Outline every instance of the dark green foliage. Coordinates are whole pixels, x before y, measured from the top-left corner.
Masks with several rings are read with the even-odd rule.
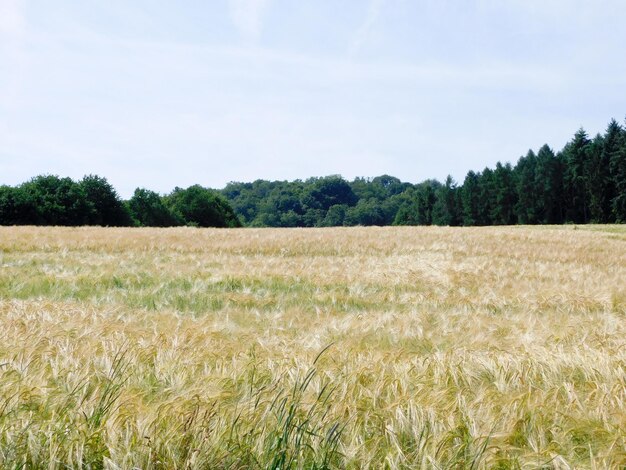
[[[613,196],[614,191],[609,169],[609,153],[614,150],[606,147],[606,140],[602,136],[597,135],[592,142],[589,149],[589,158],[587,170],[587,196],[589,203],[589,214],[591,222],[600,223],[606,223],[611,221],[611,211],[610,202]],[[611,146],[615,146],[617,136],[613,135],[610,140],[614,141]]]
[[[130,214],[111,185],[103,178],[91,175],[84,178],[79,182],[75,182],[69,178],[63,178],[53,175],[40,175],[17,187],[3,187],[0,191],[0,224],[64,225],[68,226],[91,225],[127,226],[132,224]]]
[[[303,183],[299,181],[290,182],[284,181],[272,181],[257,180],[252,183],[229,183],[221,192],[228,200],[244,225],[253,226],[306,226],[304,216],[305,211],[302,204]]]
[[[18,205],[18,189],[8,186],[0,186],[0,225],[13,225],[18,223],[19,216]]]
[[[17,220],[12,221],[16,224],[49,225],[57,225],[74,226],[87,224],[95,212],[95,208],[88,202],[84,189],[69,178],[61,178],[55,175],[43,175],[36,177],[16,188],[15,209],[17,213]]]
[[[400,202],[397,197],[411,184],[401,182],[396,178],[385,175],[371,180],[359,178],[350,183],[338,176],[331,176],[323,178],[312,178],[304,182],[297,180],[292,182],[284,181],[268,181],[258,180],[252,183],[230,183],[220,192],[226,196],[245,225],[283,227],[302,226],[306,227],[348,225],[391,225]]]
[[[428,180],[417,185],[406,193],[407,198],[400,206],[394,220],[394,225],[431,225],[433,222],[433,212],[436,202],[438,194],[441,188],[441,184],[435,180]]]
[[[565,195],[565,211],[566,220],[576,223],[586,223],[590,221],[589,200],[588,196],[589,190],[589,176],[588,172],[589,168],[590,141],[585,131],[581,128],[575,135],[573,140],[566,145],[562,152],[562,157],[565,163],[564,185]]]
[[[513,166],[498,162],[494,169],[486,168],[481,172],[469,171],[462,185],[458,187],[450,176],[443,185],[435,180],[428,180],[418,184],[404,183],[388,174],[373,178],[356,178],[350,183],[337,176],[289,182],[258,180],[252,183],[230,183],[222,192],[229,200],[245,225],[258,226],[419,225],[471,225],[550,224],[599,222],[603,223],[626,222],[626,131],[613,120],[604,134],[591,141],[582,128],[557,156],[546,144],[536,153],[531,150]]]
[[[539,194],[540,187],[537,183],[537,155],[530,149],[525,157],[520,158],[515,168],[515,172],[517,176],[516,183],[517,201],[515,207],[515,213],[519,224],[536,224],[540,222],[541,216],[541,212]]]
[[[563,165],[561,160],[557,158],[548,145],[542,146],[537,154],[535,170],[535,189],[537,198],[535,208],[539,223],[552,224],[559,224],[563,222]]]
[[[162,197],[155,192],[141,188],[137,188],[134,193],[132,198],[128,201],[127,205],[131,215],[136,222],[137,225],[144,226],[165,227],[183,225],[183,220],[175,216],[165,204]]]
[[[496,211],[496,201],[497,189],[494,178],[494,171],[489,168],[485,168],[480,176],[478,181],[479,195],[478,225],[485,226],[494,224],[492,218]]]
[[[468,226],[481,225],[481,213],[484,212],[483,207],[483,201],[481,197],[481,192],[479,182],[481,177],[480,173],[476,173],[470,170],[466,176],[461,191],[462,213],[462,219],[463,225]]]
[[[434,225],[447,226],[457,226],[461,224],[462,220],[462,202],[460,198],[461,194],[454,181],[450,175],[446,179],[445,184],[440,187],[436,193],[435,202],[432,211],[432,222]]]
[[[332,206],[331,206],[327,212],[321,225],[324,226],[343,226],[346,218],[346,213],[348,210],[348,206],[343,204],[337,204]]]
[[[68,226],[91,225],[116,226],[164,226],[190,225],[206,227],[237,227],[241,225],[229,203],[220,194],[196,185],[184,190],[178,188],[169,196],[163,197],[152,191],[140,188],[136,189],[132,198],[126,202],[121,201],[113,187],[103,178],[93,175],[86,176],[79,182],[52,175],[45,175],[36,177],[18,187],[0,186],[0,225],[63,225]]]
[[[83,178],[79,184],[84,192],[87,201],[93,208],[91,216],[87,222],[90,225],[113,226],[127,226],[132,225],[132,221],[131,216],[127,208],[119,198],[116,192],[106,179],[95,175],[88,175]]]
[[[255,183],[244,183],[232,182],[227,184],[225,188],[221,191],[222,195],[230,201],[231,205],[244,224],[249,225],[254,220],[258,213],[258,204],[267,195],[257,194],[254,192]]]
[[[604,151],[606,160],[608,160],[611,181],[609,193],[611,197],[610,203],[612,218],[615,222],[626,223],[626,130],[612,121],[607,132]]]
[[[380,226],[389,225],[393,223],[399,208],[406,200],[406,191],[414,185],[407,183],[403,183],[397,178],[387,175],[383,175],[372,179],[357,178],[350,184],[354,193],[359,199],[356,205],[347,210],[346,218],[343,225],[361,225],[365,226],[372,225],[376,225]]]
[[[357,178],[350,182],[337,175],[293,181],[273,181],[257,180],[251,183],[232,182],[219,192],[197,185],[185,189],[177,188],[165,197],[146,189],[137,189],[130,201],[122,202],[106,179],[91,175],[78,182],[55,176],[39,176],[17,187],[0,186],[0,225],[25,224],[50,225],[170,226],[187,225],[205,227],[302,227],[392,225],[494,225],[583,223],[626,223],[626,130],[613,119],[604,134],[591,140],[581,128],[557,155],[545,144],[536,153],[531,150],[513,166],[498,162],[494,169],[486,168],[481,172],[469,171],[460,187],[448,176],[444,185],[433,179],[416,184],[406,183],[395,177],[383,175],[372,178]]]
[[[367,199],[362,199],[352,208],[346,208],[346,214],[344,222],[344,225],[353,226],[380,226],[389,225],[390,221],[382,204],[376,198],[369,198]]]
[[[403,183],[397,178],[387,175],[382,175],[372,179],[362,178],[356,178],[350,185],[353,191],[359,199],[368,199],[373,198],[381,201],[402,193],[412,185],[408,183]]]
[[[339,176],[330,176],[324,178],[312,179],[307,182],[308,184],[302,199],[303,206],[326,211],[333,205],[342,205],[352,206],[356,204],[358,200],[350,185],[344,179]]]
[[[203,227],[239,227],[241,224],[233,210],[228,203],[222,196],[211,190],[198,185],[193,185],[186,189],[176,188],[166,199],[166,204],[174,215],[188,225]]]
[[[499,161],[494,169],[492,182],[495,199],[491,212],[491,223],[495,225],[511,225],[516,223],[515,210],[517,199],[513,170],[509,163],[502,165]]]

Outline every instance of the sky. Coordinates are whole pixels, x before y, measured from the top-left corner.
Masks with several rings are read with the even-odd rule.
[[[497,161],[511,162],[546,143],[558,151],[581,126],[591,135],[604,131],[611,117],[623,123],[626,116],[626,2],[622,0],[215,0],[54,0],[0,0],[0,184],[16,185],[42,173],[80,178],[89,173],[106,177],[123,198],[129,197],[137,186],[164,193],[194,184],[222,189],[229,181],[288,180],[336,174],[349,178],[389,174],[413,183],[432,178],[443,180],[449,173],[461,183],[467,171],[493,167]]]

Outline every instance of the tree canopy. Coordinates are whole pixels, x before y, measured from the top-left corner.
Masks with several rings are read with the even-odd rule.
[[[53,175],[37,176],[16,187],[0,186],[0,224],[147,226],[171,226],[188,225],[202,227],[313,227],[367,225],[482,225],[596,223],[626,223],[626,129],[615,120],[611,120],[604,134],[590,138],[584,129],[579,129],[561,151],[555,152],[546,144],[536,151],[530,150],[515,163],[497,162],[494,167],[480,171],[470,170],[460,185],[448,176],[443,184],[433,178],[414,184],[386,175],[349,181],[338,175],[291,181],[230,182],[220,191],[196,185],[185,188],[175,188],[171,193],[162,195],[144,188],[137,188],[129,201],[122,201],[105,178],[90,174],[78,182]]]
[[[16,187],[0,186],[0,225],[63,225],[67,226],[90,225],[115,226],[156,226],[160,227],[185,225],[205,227],[237,227],[242,225],[226,199],[218,192],[196,185],[186,189],[176,188],[171,194],[162,196],[155,192],[142,188],[137,188],[129,201],[122,201],[106,179],[95,175],[87,175],[79,182],[53,175],[41,175]]]

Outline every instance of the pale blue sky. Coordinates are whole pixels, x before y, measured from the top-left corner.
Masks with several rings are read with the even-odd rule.
[[[622,122],[626,114],[626,0],[367,0],[361,1],[201,0],[0,0],[0,184],[17,184],[43,172],[79,178],[90,172],[104,176],[127,198],[138,185],[162,192],[196,183],[218,188],[230,181],[304,178],[338,173],[348,178],[391,174],[411,183],[452,174],[460,182],[468,170],[493,166],[498,160],[515,162],[526,151],[546,143],[559,150],[581,125],[591,134],[603,131],[612,116]]]

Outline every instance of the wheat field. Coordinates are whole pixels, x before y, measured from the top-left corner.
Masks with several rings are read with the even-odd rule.
[[[571,227],[248,229],[143,229],[0,227],[0,468],[184,469],[207,468],[430,468],[435,469],[626,468],[626,227]]]

